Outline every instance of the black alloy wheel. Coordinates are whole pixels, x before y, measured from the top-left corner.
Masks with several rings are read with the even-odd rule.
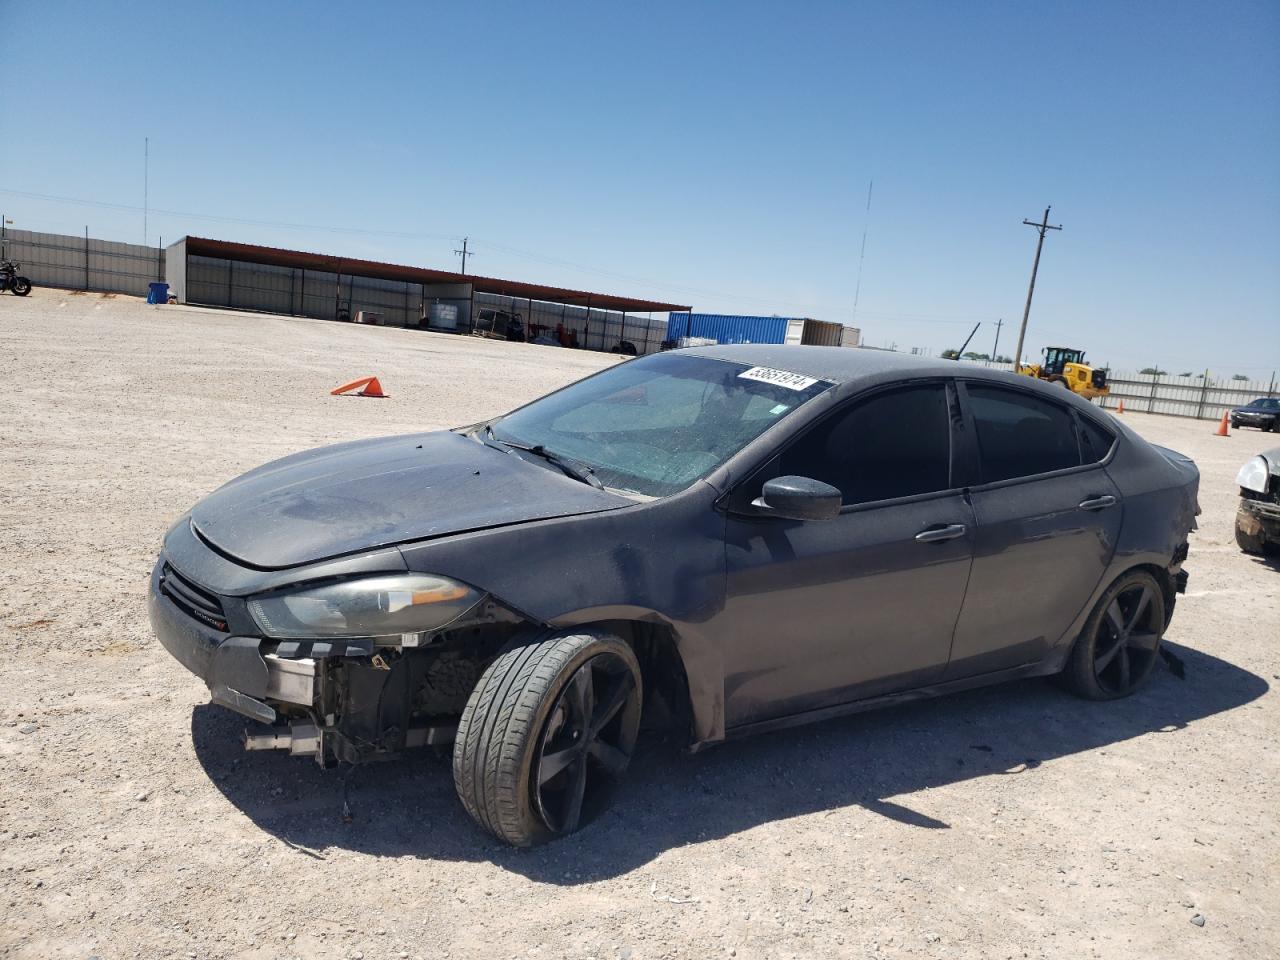
[[[1113,696],[1124,696],[1143,680],[1154,664],[1163,625],[1152,622],[1152,615],[1158,612],[1153,601],[1154,591],[1150,585],[1138,583],[1117,595],[1108,606],[1099,627],[1099,634],[1094,647],[1094,673],[1100,687]]]
[[[555,834],[571,834],[579,825],[585,807],[593,813],[601,797],[625,772],[635,745],[635,730],[622,719],[638,707],[638,691],[635,678],[625,662],[614,653],[606,652],[594,656],[579,667],[562,690],[540,738],[537,759],[537,776],[531,781],[535,805],[543,824]]]
[[[1101,597],[1087,621],[1069,659],[1064,676],[1069,687],[1077,694],[1090,699],[1117,699],[1131,694],[1147,680],[1156,663],[1166,622],[1164,593],[1152,574],[1143,570],[1135,570],[1121,576]]]
[[[572,832],[600,812],[630,762],[639,730],[643,696],[640,668],[631,646],[618,636],[588,627],[559,633],[545,631],[516,638],[502,650],[474,688],[461,717],[454,746],[453,768],[456,791],[466,810],[479,825],[499,839],[516,846],[532,846]]]

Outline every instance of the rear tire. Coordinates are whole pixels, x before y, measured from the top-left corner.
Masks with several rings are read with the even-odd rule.
[[[543,632],[515,640],[502,651],[474,688],[461,717],[454,745],[453,772],[458,797],[477,824],[497,838],[514,846],[529,846],[571,833],[602,806],[629,762],[639,728],[642,696],[640,668],[631,647],[616,635],[591,630],[558,633]]]
[[[1073,693],[1086,699],[1101,700],[1117,699],[1131,694],[1144,684],[1155,666],[1166,621],[1164,593],[1154,576],[1143,570],[1134,570],[1120,576],[1104,593],[1095,606],[1074,646],[1064,672],[1064,682]]]

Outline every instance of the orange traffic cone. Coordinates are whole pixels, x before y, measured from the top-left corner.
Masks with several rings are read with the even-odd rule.
[[[1214,435],[1221,437],[1226,437],[1230,436],[1228,428],[1229,418],[1228,413],[1224,411],[1218,427]]]
[[[356,380],[333,389],[330,395],[339,395],[347,393],[361,387],[365,388],[356,395],[365,397],[384,398],[388,396],[382,390],[379,379],[374,375]]]
[[[1124,401],[1120,399],[1117,411],[1118,414],[1124,414]]]

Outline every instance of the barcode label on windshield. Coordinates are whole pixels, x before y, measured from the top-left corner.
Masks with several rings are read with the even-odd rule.
[[[754,367],[739,374],[739,378],[753,380],[797,391],[802,391],[817,383],[817,379],[803,376],[795,373],[764,367]]]

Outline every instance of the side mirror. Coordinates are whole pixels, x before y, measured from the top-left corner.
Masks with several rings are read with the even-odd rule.
[[[752,502],[752,506],[765,514],[785,519],[804,520],[832,520],[839,514],[842,503],[841,491],[830,485],[810,478],[795,476],[785,476],[766,481],[761,495]]]

